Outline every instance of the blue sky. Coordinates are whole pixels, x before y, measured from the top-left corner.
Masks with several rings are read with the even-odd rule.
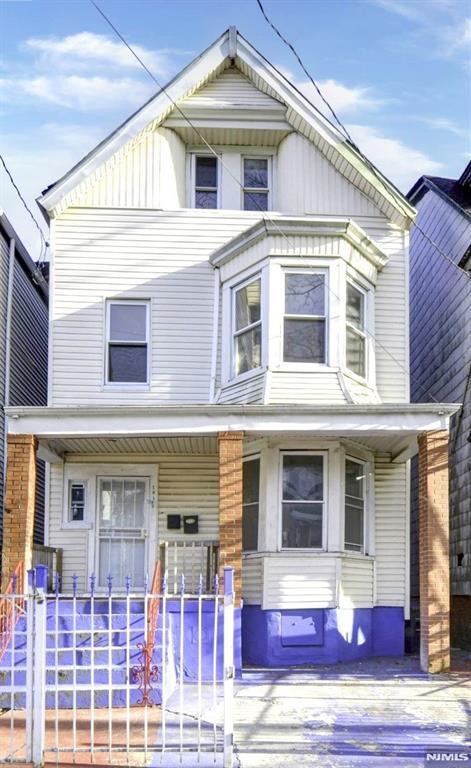
[[[457,177],[470,157],[471,0],[264,0],[265,10],[295,46],[361,149],[405,192],[422,173]],[[0,0],[1,55],[0,70],[0,148],[34,212],[41,216],[34,201],[41,190],[67,170],[155,92],[155,86],[87,0]],[[99,4],[162,82],[166,81],[233,23],[250,42],[312,97],[312,90],[294,58],[264,21],[254,0],[97,0]],[[0,176],[0,202],[35,258],[39,254],[39,238],[4,177]]]

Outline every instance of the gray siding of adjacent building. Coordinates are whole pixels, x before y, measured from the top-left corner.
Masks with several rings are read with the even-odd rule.
[[[9,404],[14,406],[27,405],[47,405],[48,310],[47,297],[32,276],[34,265],[30,260],[26,261],[17,251],[15,258],[13,277],[13,295],[11,321],[10,352],[10,383]],[[1,319],[0,344],[0,395],[2,406],[5,402],[6,338],[6,312],[9,254],[9,236],[0,228],[0,315]],[[44,538],[45,488],[45,464],[38,459],[37,466],[36,507],[34,537],[36,542],[43,543]],[[2,412],[0,431],[0,475],[1,479],[0,504],[0,544],[3,518],[4,420]]]
[[[471,281],[444,258],[414,227],[411,233],[410,282],[411,398],[413,402],[436,400],[443,402],[463,402],[463,410],[452,419],[450,439],[450,480],[451,498],[450,553],[452,595],[471,595],[471,443],[468,438],[471,432]],[[465,214],[435,191],[429,189],[417,204],[418,224],[456,264],[462,259],[471,244],[471,221]],[[411,596],[419,596],[418,576],[417,510],[418,506],[417,467],[414,461],[412,480],[411,585]]]

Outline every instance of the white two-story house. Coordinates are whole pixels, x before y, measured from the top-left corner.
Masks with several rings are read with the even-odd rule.
[[[104,589],[110,572],[118,582],[130,574],[134,589],[141,590],[157,559],[163,558],[171,581],[184,571],[189,585],[201,562],[209,579],[217,566],[232,565],[241,612],[243,659],[265,665],[329,662],[403,652],[409,601],[409,460],[420,447],[423,484],[423,577],[431,589],[424,591],[424,665],[446,665],[446,580],[435,578],[447,553],[446,535],[432,553],[432,531],[447,527],[446,472],[446,434],[452,405],[409,403],[408,234],[415,211],[408,202],[245,38],[231,28],[38,199],[51,224],[50,385],[48,407],[9,409],[11,470],[35,449],[48,461],[47,544],[63,551],[63,584],[76,575],[83,590],[93,573]],[[437,621],[443,636],[439,652],[432,644]]]

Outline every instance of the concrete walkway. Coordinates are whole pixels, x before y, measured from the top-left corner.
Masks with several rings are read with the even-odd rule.
[[[352,664],[320,667],[296,670],[246,670],[242,681],[237,684],[235,713],[236,766],[240,768],[300,768],[306,765],[339,768],[415,768],[434,763],[437,759],[426,762],[426,752],[454,752],[468,755],[468,759],[447,758],[446,762],[471,767],[471,673],[466,671],[431,677],[421,673],[417,660],[410,657],[402,660],[380,659]],[[466,662],[460,664],[460,669],[466,669]]]

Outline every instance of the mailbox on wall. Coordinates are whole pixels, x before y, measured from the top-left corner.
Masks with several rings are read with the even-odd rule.
[[[183,517],[184,525],[184,534],[197,534],[199,529],[198,520],[198,515],[189,515]]]

